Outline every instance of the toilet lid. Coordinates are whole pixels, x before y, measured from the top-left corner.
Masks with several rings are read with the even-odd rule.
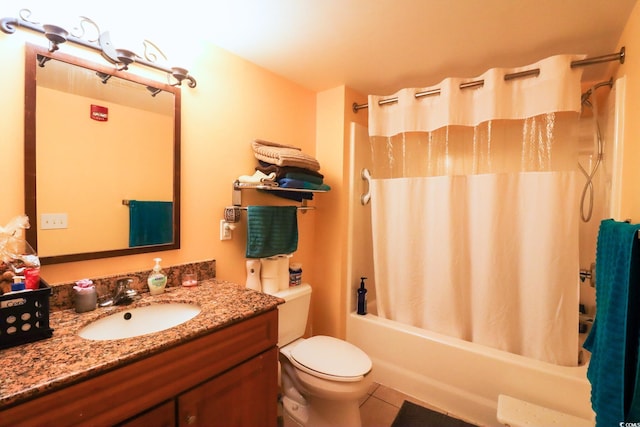
[[[314,336],[303,341],[294,347],[291,352],[291,357],[299,364],[324,376],[348,378],[361,377],[371,371],[372,363],[367,354],[357,347],[345,341],[333,337],[321,336]]]

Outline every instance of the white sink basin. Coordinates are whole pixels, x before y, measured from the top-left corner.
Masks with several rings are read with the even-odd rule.
[[[129,309],[126,309],[97,320],[82,328],[78,333],[80,337],[91,340],[114,340],[134,337],[162,331],[179,325],[195,317],[201,310],[198,305],[182,303],[170,303],[168,304],[157,304]]]

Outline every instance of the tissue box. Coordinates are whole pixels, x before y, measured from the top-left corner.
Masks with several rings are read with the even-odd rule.
[[[53,330],[49,326],[49,299],[51,295],[51,289],[46,282],[40,279],[39,289],[6,294],[0,296],[0,349],[49,338],[52,336]]]

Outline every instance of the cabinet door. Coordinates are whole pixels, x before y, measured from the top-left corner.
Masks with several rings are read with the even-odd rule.
[[[245,427],[275,427],[277,423],[277,348],[273,348],[258,356],[245,362],[230,370],[183,394],[178,397],[178,426]]]
[[[150,426],[163,427],[175,427],[176,424],[175,419],[175,401],[171,400],[157,407],[143,413],[119,425],[119,427],[146,427]]]

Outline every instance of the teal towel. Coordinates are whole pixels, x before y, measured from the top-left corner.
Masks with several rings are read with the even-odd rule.
[[[617,426],[625,422],[640,422],[640,402],[638,386],[638,360],[640,324],[639,310],[640,248],[638,233],[640,226],[611,220],[603,220],[600,225],[596,253],[596,317],[590,333],[583,346],[592,353],[587,373],[588,378],[592,386],[591,400],[593,409],[596,413],[596,426]]]
[[[147,201],[129,200],[129,246],[132,247],[172,243],[173,241],[173,202],[155,201]]]
[[[300,189],[315,190],[328,191],[331,189],[329,185],[325,184],[315,184],[311,182],[304,181],[287,178],[283,178],[278,181],[279,186],[283,188],[295,188]]]
[[[297,207],[293,206],[249,206],[247,209],[248,214],[246,258],[263,258],[281,254],[289,254],[297,250],[298,240],[297,213]]]
[[[306,173],[302,172],[289,172],[285,174],[285,178],[302,181],[304,181],[318,185],[323,185],[323,178]]]

